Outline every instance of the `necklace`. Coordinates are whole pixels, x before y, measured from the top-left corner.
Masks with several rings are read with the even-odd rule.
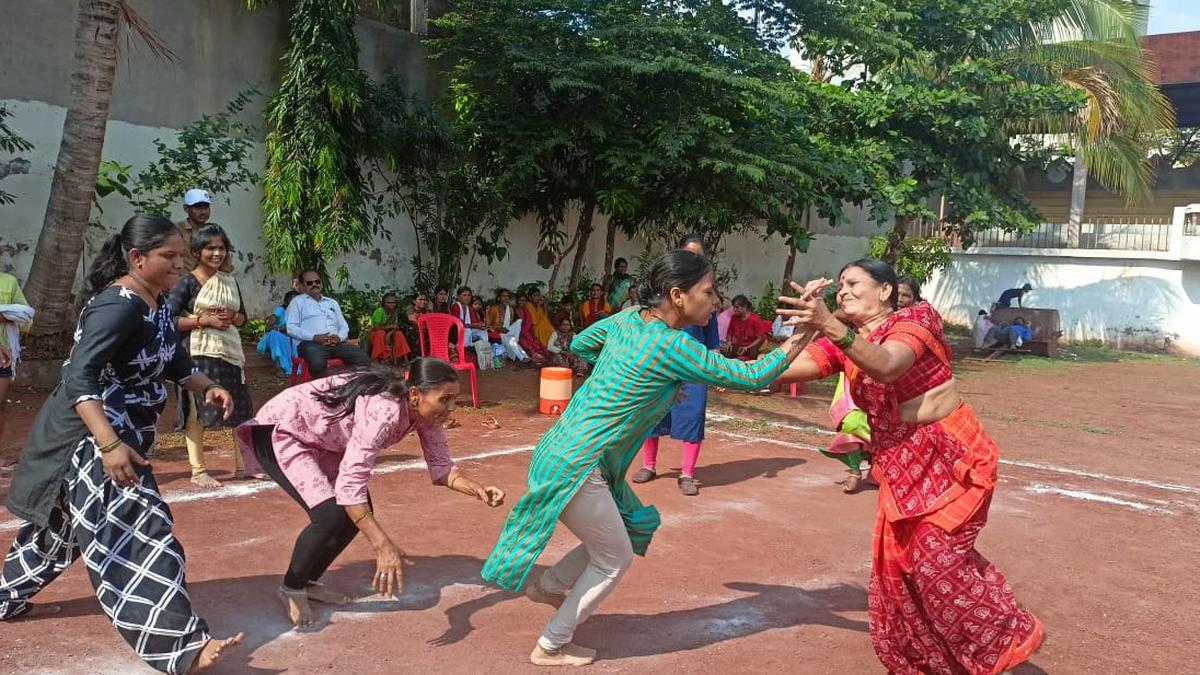
[[[152,293],[150,285],[138,274],[131,268],[126,274],[140,286],[142,291],[152,298],[156,298],[156,294]]]

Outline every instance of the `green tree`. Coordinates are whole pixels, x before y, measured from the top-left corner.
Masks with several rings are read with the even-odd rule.
[[[704,232],[712,248],[728,232],[766,227],[796,243],[808,241],[800,219],[807,205],[817,205],[827,217],[839,218],[844,201],[859,201],[871,191],[870,147],[831,130],[842,123],[838,107],[855,104],[840,90],[797,73],[780,53],[778,41],[761,33],[731,5],[700,0],[589,3],[585,0],[469,0],[439,23],[451,35],[433,42],[437,55],[451,62],[451,90],[459,122],[475,138],[474,148],[519,212],[536,212],[541,223],[542,246],[556,263],[550,287],[557,281],[557,265],[574,253],[568,286],[577,284],[596,211],[610,216],[605,265],[610,265],[616,228],[660,241],[688,229]],[[572,235],[561,227],[564,214],[574,205],[580,214]]]
[[[503,260],[509,251],[503,237],[512,210],[497,189],[495,178],[484,173],[472,159],[467,142],[449,120],[436,114],[425,102],[404,92],[397,78],[389,75],[379,86],[373,86],[364,114],[364,129],[372,141],[368,163],[371,169],[367,182],[379,188],[372,194],[372,204],[383,214],[394,217],[404,215],[411,221],[418,245],[412,257],[415,287],[427,292],[440,285],[453,288],[464,282],[463,263],[469,256],[480,255],[489,261]]]
[[[5,121],[11,114],[4,104],[0,104],[0,151],[8,153],[16,153],[32,149],[33,145],[27,141],[9,127]],[[28,162],[23,160],[11,160],[0,166],[0,178],[16,173],[25,173],[28,169]],[[15,196],[3,190],[0,190],[0,205],[9,204],[15,202]]]
[[[256,127],[238,119],[246,106],[259,91],[252,88],[238,94],[220,113],[202,115],[200,119],[179,130],[171,146],[157,138],[154,142],[158,158],[138,174],[130,186],[130,201],[136,211],[169,216],[173,206],[177,205],[187,189],[202,186],[214,195],[221,195],[239,187],[246,188],[259,182],[259,176],[247,166],[253,152]]]
[[[358,45],[353,31],[359,4],[353,0],[294,0],[290,3],[288,47],[283,57],[280,85],[264,112],[270,130],[266,139],[267,164],[263,180],[264,241],[267,262],[273,269],[294,273],[311,267],[326,275],[326,261],[369,241],[378,228],[378,222],[368,208],[367,187],[358,163],[366,142],[358,124],[369,84],[365,73],[358,67]],[[275,0],[246,0],[251,10]]]

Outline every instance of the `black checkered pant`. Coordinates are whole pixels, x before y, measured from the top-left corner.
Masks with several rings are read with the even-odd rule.
[[[15,618],[29,609],[28,600],[55,579],[81,554],[101,606],[123,638],[147,664],[164,673],[185,673],[209,638],[206,622],[195,615],[185,586],[185,553],[172,532],[173,521],[169,508],[160,495],[152,473],[141,469],[139,484],[132,488],[119,488],[103,473],[100,455],[90,437],[81,442],[72,459],[72,469],[46,528],[26,522],[20,529],[5,560],[0,589],[0,619]]]

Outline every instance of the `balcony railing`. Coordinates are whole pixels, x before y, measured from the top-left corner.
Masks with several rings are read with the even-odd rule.
[[[1045,249],[1113,250],[1159,252],[1170,252],[1172,223],[1170,217],[1137,217],[1116,216],[1112,217],[1094,217],[1081,224],[1074,236],[1068,223],[1043,223],[1030,232],[1014,233],[994,228],[976,232],[974,247],[987,247]],[[917,236],[937,236],[937,223],[923,223],[911,233]],[[954,244],[958,243],[958,234],[952,230],[941,234]]]

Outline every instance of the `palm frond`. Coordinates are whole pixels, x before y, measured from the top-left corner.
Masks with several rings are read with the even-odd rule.
[[[131,44],[130,35],[137,35],[145,44],[156,58],[164,62],[171,62],[176,61],[178,57],[169,47],[153,27],[136,12],[127,0],[120,0],[119,4],[122,17],[122,22],[128,32],[126,36],[127,44]]]

